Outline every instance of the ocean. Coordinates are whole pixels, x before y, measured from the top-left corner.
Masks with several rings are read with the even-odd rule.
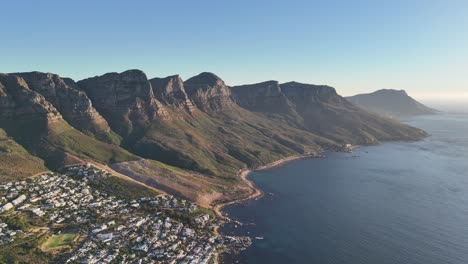
[[[230,218],[243,222],[242,226],[227,225],[221,231],[227,234],[242,235],[263,238],[254,240],[251,247],[237,255],[224,257],[224,263],[257,263],[378,264],[410,263],[417,264],[468,263],[468,114],[440,114],[429,116],[423,116],[404,121],[411,125],[424,129],[432,135],[420,142],[392,142],[374,146],[358,148],[354,153],[325,153],[326,158],[297,160],[276,168],[252,173],[248,176],[265,194],[262,198],[230,206],[224,209]]]

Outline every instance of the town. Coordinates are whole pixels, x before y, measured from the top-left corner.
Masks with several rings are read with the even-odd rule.
[[[33,238],[37,238],[39,249],[51,256],[52,262],[71,263],[212,263],[217,253],[230,248],[247,248],[251,242],[249,237],[220,236],[213,231],[221,222],[210,211],[185,200],[177,198],[171,195],[161,194],[133,199],[111,195],[94,184],[98,180],[102,182],[115,176],[90,164],[68,167],[62,174],[50,172],[23,181],[11,182],[0,186],[0,248]]]

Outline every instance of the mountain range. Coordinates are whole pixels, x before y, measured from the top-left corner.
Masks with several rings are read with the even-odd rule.
[[[373,112],[390,117],[397,118],[419,115],[428,115],[437,113],[437,110],[428,107],[422,104],[411,97],[403,90],[383,89],[367,94],[361,94],[349,97],[346,97],[346,99],[356,105]]]
[[[76,82],[69,78],[63,78],[56,74],[36,72],[0,74],[0,179],[4,181],[27,177],[48,169],[56,170],[64,166],[91,161],[105,165],[114,170],[155,188],[187,198],[208,206],[214,202],[245,197],[252,190],[237,176],[240,170],[262,166],[286,157],[320,153],[325,150],[336,150],[347,144],[376,144],[381,141],[396,140],[418,140],[428,135],[424,131],[365,110],[339,95],[333,87],[290,82],[281,84],[275,81],[231,87],[215,74],[205,72],[184,81],[178,75],[150,79],[141,70],[130,70],[120,73],[109,73]]]

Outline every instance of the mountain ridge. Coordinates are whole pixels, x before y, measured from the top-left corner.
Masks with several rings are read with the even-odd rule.
[[[117,170],[145,183],[208,205],[217,200],[228,200],[248,195],[250,188],[236,175],[241,169],[258,167],[289,156],[319,153],[324,150],[338,150],[345,144],[375,144],[383,140],[417,140],[426,136],[426,132],[360,109],[339,95],[333,87],[290,82],[281,84],[276,81],[230,87],[216,74],[205,72],[184,81],[177,75],[160,78],[148,78],[142,70],[130,70],[119,73],[109,73],[77,81],[49,73],[20,73],[0,76],[0,100],[4,115],[0,120],[0,128],[5,129],[10,136],[34,155],[44,159],[46,165],[55,168],[79,161],[94,160],[101,163],[111,165]],[[24,140],[33,135],[19,125],[24,120],[14,117],[23,112],[34,114],[38,110],[46,120],[39,131],[43,131],[30,144]],[[85,116],[89,121],[101,126],[111,140],[99,136],[97,129],[91,130],[76,120]],[[30,96],[13,97],[19,91]]]

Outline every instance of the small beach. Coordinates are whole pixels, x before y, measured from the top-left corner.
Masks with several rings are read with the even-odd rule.
[[[320,157],[316,154],[305,154],[303,155],[299,155],[287,157],[273,162],[259,167],[254,169],[244,169],[239,172],[238,176],[251,188],[252,192],[249,196],[239,199],[231,201],[225,203],[221,203],[214,206],[213,209],[217,216],[224,219],[225,217],[223,214],[222,209],[227,206],[234,204],[243,202],[261,197],[263,194],[262,190],[256,187],[252,181],[248,179],[249,174],[253,171],[259,171],[271,169],[285,164],[292,161],[302,159],[315,158]]]

